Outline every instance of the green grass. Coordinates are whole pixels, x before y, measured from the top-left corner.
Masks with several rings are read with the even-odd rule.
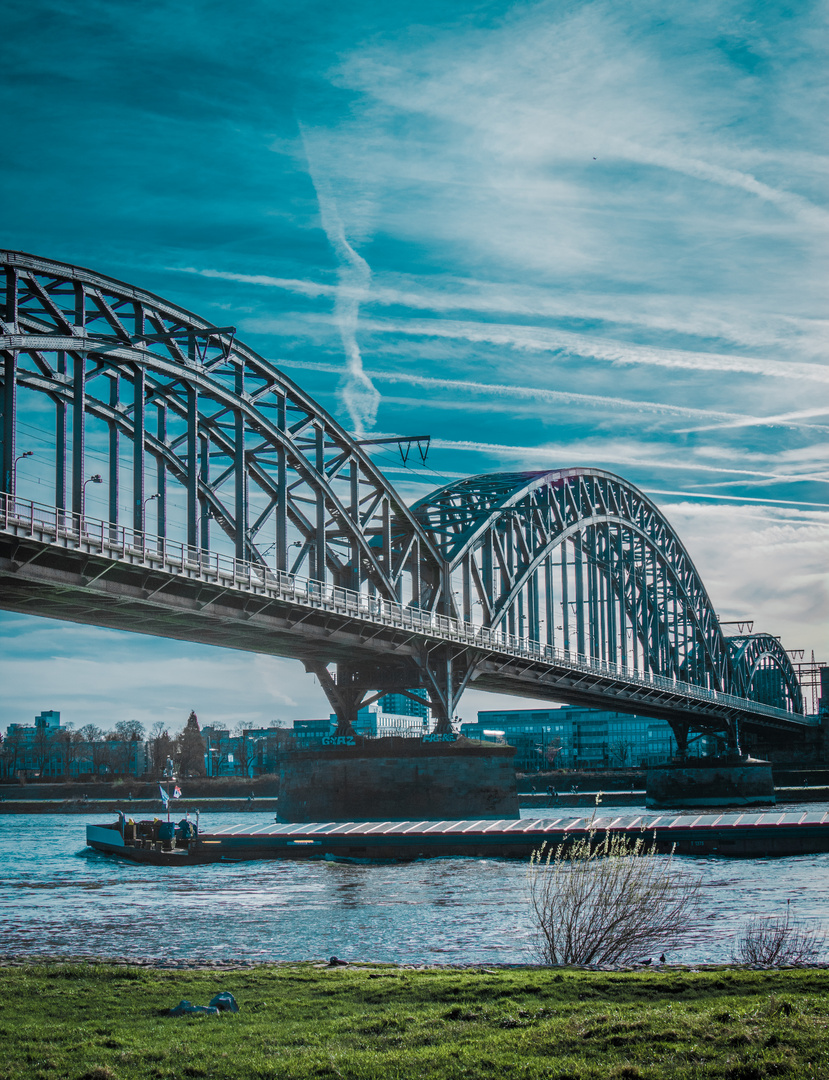
[[[319,969],[305,964],[220,973],[56,964],[0,970],[0,1080],[129,1080],[133,1078],[378,1078],[539,1078],[561,1080],[589,1078],[829,1078],[829,971],[808,969],[767,972],[731,970],[603,973],[565,970],[511,970],[491,973],[465,970],[413,970],[388,967]],[[203,1005],[219,990],[231,990],[242,1008],[238,1015],[172,1018],[164,1014],[183,997]]]

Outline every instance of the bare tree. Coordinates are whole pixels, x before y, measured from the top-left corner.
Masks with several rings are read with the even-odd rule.
[[[236,758],[240,771],[243,776],[247,777],[249,766],[255,758],[255,746],[251,744],[249,737],[249,730],[243,724],[239,724],[234,732],[235,738],[235,748]]]
[[[278,772],[284,754],[295,748],[295,742],[292,731],[278,723],[270,724],[263,742],[264,750],[262,757],[262,772]]]
[[[826,942],[826,932],[822,926],[810,927],[791,919],[788,902],[785,918],[753,918],[745,925],[742,936],[738,939],[732,959],[739,963],[767,966],[777,966],[813,961],[820,955]]]
[[[63,774],[66,778],[71,777],[73,764],[79,759],[82,740],[81,734],[72,730],[67,726],[62,728],[56,733],[55,742],[56,754],[61,762]]]
[[[91,724],[87,724],[79,730],[79,734],[88,747],[92,766],[92,771],[96,776],[108,771],[110,765],[110,747],[102,730]]]
[[[223,740],[220,736],[217,740],[216,752],[213,760],[212,771],[214,776],[220,776],[222,767],[231,764],[229,760],[233,752],[233,745],[228,734]],[[230,770],[232,773],[236,770]]]
[[[96,726],[90,723],[85,725],[79,729],[79,735],[82,740],[90,767],[90,772],[95,774],[98,754],[95,748],[103,737],[103,731]]]
[[[554,768],[556,760],[563,748],[561,737],[556,737],[546,746],[545,756],[549,767]]]
[[[113,732],[108,736],[113,743],[113,766],[115,770],[124,774],[130,774],[134,760],[136,765],[136,776],[138,772],[138,759],[137,748],[139,743],[143,741],[144,735],[144,726],[135,720],[117,721]]]
[[[151,730],[149,743],[150,747],[151,771],[154,776],[161,776],[166,766],[168,758],[174,758],[176,753],[176,743],[170,736],[163,723],[159,721],[154,724]]]
[[[621,736],[609,745],[609,753],[611,764],[618,766],[624,766],[629,763],[629,759],[633,748],[633,743]]]
[[[107,733],[104,738],[109,751],[108,763],[114,774],[126,774],[129,770],[130,752],[131,748],[129,742],[122,738],[114,730]]]
[[[25,757],[25,739],[20,733],[11,733],[5,737],[2,749],[2,762],[4,775],[8,778],[13,778]]]
[[[135,743],[143,740],[144,736],[144,728],[142,724],[135,720],[130,720],[126,721],[122,720],[117,722],[114,729],[116,737],[127,742]]]
[[[540,958],[547,964],[613,964],[638,959],[655,947],[663,950],[676,943],[698,911],[700,880],[687,875],[673,863],[673,856],[659,856],[654,845],[648,846],[643,836],[633,840],[622,834],[605,833],[599,840],[591,830],[586,837],[545,850],[546,845],[532,855],[529,876],[529,892],[538,934],[537,945]]]
[[[34,767],[41,777],[45,775],[52,753],[53,731],[45,726],[38,724],[36,728],[33,742],[31,747]]]

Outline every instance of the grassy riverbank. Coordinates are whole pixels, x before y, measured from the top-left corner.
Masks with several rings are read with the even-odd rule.
[[[829,1078],[829,974],[825,969],[763,972],[722,969],[695,973],[683,970],[608,973],[548,970],[418,970],[383,967],[330,969],[301,965],[220,972],[52,964],[25,968],[0,968],[0,1080],[102,1080],[223,1078],[497,1078],[725,1078],[747,1080],[766,1077]],[[231,990],[242,1007],[238,1015],[172,1018],[164,1013],[182,998],[204,1004],[219,990]]]

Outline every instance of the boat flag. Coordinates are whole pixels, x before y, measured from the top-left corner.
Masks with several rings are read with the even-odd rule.
[[[167,807],[169,800],[169,795],[167,791],[159,783],[159,789],[162,801],[165,808]]]
[[[173,799],[177,799],[181,798],[182,793],[180,787],[176,785],[173,792]]]

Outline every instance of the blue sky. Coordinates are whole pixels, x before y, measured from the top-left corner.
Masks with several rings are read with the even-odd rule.
[[[809,3],[313,3],[31,3],[4,14],[3,108],[5,165],[0,178],[1,244],[85,265],[157,292],[226,326],[291,375],[352,430],[433,435],[428,469],[402,469],[389,450],[376,457],[408,499],[457,476],[504,469],[594,465],[619,473],[654,496],[688,547],[723,618],[743,618],[829,660],[829,467],[829,366],[827,362],[826,7]],[[3,614],[0,727],[52,707],[77,724],[131,717],[181,724],[192,707],[206,721],[265,723],[327,713],[319,687],[294,663]],[[470,691],[461,704],[465,717],[502,699]],[[27,483],[39,480],[34,458]]]

